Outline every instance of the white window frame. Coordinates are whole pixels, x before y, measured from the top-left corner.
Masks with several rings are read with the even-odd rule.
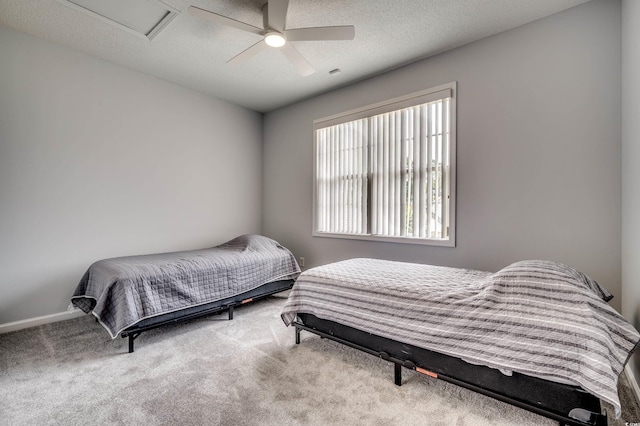
[[[432,88],[331,116],[313,121],[313,136],[314,140],[313,153],[313,222],[312,236],[321,237],[375,241],[454,247],[456,243],[456,139],[457,83],[453,82]],[[319,189],[318,170],[319,153],[318,148],[318,130],[332,126],[350,122],[439,100],[449,98],[449,202],[448,207],[449,239],[437,239],[406,236],[393,236],[375,235],[368,233],[350,233],[320,232],[318,225],[319,216],[318,211],[318,193]],[[369,180],[371,181],[371,170],[368,165]],[[369,210],[371,202],[368,200],[367,210]],[[367,216],[371,217],[372,213],[367,211]]]

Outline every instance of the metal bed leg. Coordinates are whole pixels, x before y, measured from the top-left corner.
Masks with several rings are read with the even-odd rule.
[[[129,353],[133,353],[134,351],[134,340],[142,333],[140,332],[138,333],[136,333],[128,334],[128,351]]]
[[[300,344],[300,328],[296,327],[295,328],[295,342],[296,344]]]
[[[228,318],[229,320],[233,320],[234,306],[235,305],[230,305],[228,311]]]
[[[402,369],[401,371],[402,366],[400,364],[394,363],[394,381],[395,385],[400,386],[402,385]]]

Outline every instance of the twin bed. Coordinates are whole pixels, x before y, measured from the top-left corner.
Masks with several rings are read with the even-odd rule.
[[[601,408],[600,400],[610,403],[618,416],[621,410],[617,392],[618,379],[626,363],[640,341],[640,335],[628,322],[606,303],[612,296],[587,276],[568,266],[548,261],[526,261],[514,263],[496,273],[369,259],[352,259],[310,269],[302,273],[290,251],[275,241],[259,235],[244,235],[212,249],[100,260],[89,267],[75,291],[71,302],[87,313],[91,312],[113,337],[129,337],[129,352],[133,352],[133,340],[145,330],[226,310],[232,320],[234,306],[289,289],[290,293],[281,315],[285,325],[294,325],[297,344],[302,330],[343,343],[392,362],[396,385],[402,384],[402,367],[448,381],[556,420],[565,425],[607,425],[607,419]]]
[[[300,343],[300,331],[305,330],[359,349],[395,363],[395,382],[400,386],[402,366],[451,382],[554,419],[565,425],[607,425],[607,419],[601,408],[600,399],[613,405],[617,417],[621,409],[617,391],[618,378],[640,339],[637,331],[606,303],[612,296],[587,276],[568,266],[546,261],[526,261],[514,263],[496,273],[369,259],[352,259],[307,270],[298,277],[281,314],[284,323],[296,327],[296,343]]]
[[[87,313],[91,312],[113,339],[119,335],[129,338],[129,352],[134,352],[134,340],[144,331],[173,323],[184,321],[227,310],[232,320],[234,306],[242,304],[289,289],[300,272],[299,266],[290,251],[272,239],[258,235],[243,235],[218,246],[208,249],[106,259],[96,262],[89,267],[77,287],[71,299],[73,305]]]

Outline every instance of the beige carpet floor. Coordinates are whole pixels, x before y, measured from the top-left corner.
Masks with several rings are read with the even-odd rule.
[[[279,316],[285,298],[277,296],[238,308],[231,322],[223,314],[143,333],[136,341],[136,352],[128,355],[126,338],[111,340],[105,330],[89,316],[0,335],[0,425],[375,425],[512,426],[555,425],[553,421],[450,384],[404,369],[402,387],[393,385],[393,365],[375,357],[305,332],[300,345],[294,345],[294,329],[285,327]],[[621,383],[623,417],[617,421],[609,414],[609,424],[616,425],[640,421],[638,405],[626,381]]]

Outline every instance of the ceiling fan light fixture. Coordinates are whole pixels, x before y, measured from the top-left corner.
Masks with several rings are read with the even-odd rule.
[[[271,47],[283,47],[286,42],[286,40],[282,34],[276,31],[270,31],[265,35],[264,40],[267,45]]]
[[[280,48],[280,52],[292,63],[301,76],[308,76],[315,72],[314,68],[293,45],[286,42],[336,40],[353,40],[355,36],[355,28],[351,26],[331,26],[300,28],[287,28],[286,19],[289,0],[270,0],[262,6],[263,24],[261,28],[209,11],[193,6],[187,8],[192,15],[211,21],[215,24],[231,27],[250,33],[261,36],[262,39],[226,62],[232,64],[239,64],[254,56],[268,47]],[[103,1],[101,0],[74,0],[78,1]]]

